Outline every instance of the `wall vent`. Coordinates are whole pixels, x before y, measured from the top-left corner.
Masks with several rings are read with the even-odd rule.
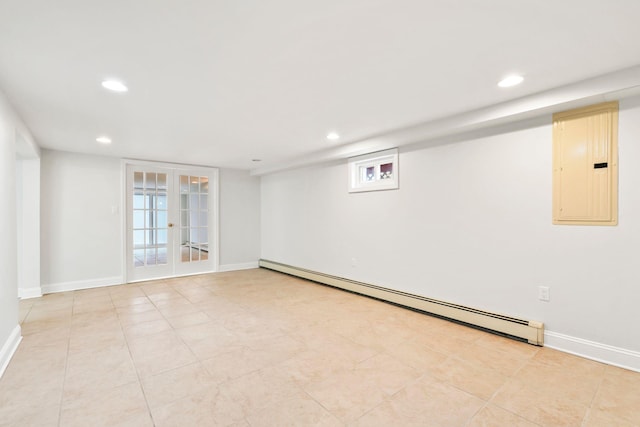
[[[466,324],[520,339],[534,345],[543,346],[544,325],[540,322],[522,319],[484,311],[460,305],[424,297],[378,286],[304,269],[272,261],[262,259],[258,262],[260,267],[280,272],[378,299],[432,314]]]

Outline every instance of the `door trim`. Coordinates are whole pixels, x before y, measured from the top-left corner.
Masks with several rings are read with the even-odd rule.
[[[207,166],[165,162],[159,162],[126,158],[121,160],[121,190],[122,188],[121,207],[122,240],[122,251],[121,266],[123,274],[123,283],[132,283],[150,280],[155,280],[218,272],[220,256],[219,252],[220,242],[219,234],[220,230],[219,187],[219,168]],[[212,241],[208,245],[214,249],[213,264],[213,270],[176,275],[175,272],[171,275],[150,279],[130,280],[128,268],[127,229],[128,205],[127,190],[127,168],[129,165],[138,166],[156,167],[169,169],[173,172],[183,169],[198,170],[205,171],[213,176],[215,184],[209,186],[210,194],[213,198],[210,209],[213,213],[213,220],[211,221]]]

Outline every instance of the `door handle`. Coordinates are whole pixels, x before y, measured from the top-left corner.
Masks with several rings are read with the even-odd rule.
[[[168,227],[171,228],[175,225],[172,223],[168,223]]]

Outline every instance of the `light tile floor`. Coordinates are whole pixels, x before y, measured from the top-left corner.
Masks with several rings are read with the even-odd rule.
[[[335,426],[640,426],[640,373],[631,372],[547,349],[524,344],[388,304],[265,270],[247,270],[55,294],[20,302],[20,318],[24,339],[0,382],[0,425],[8,426]]]

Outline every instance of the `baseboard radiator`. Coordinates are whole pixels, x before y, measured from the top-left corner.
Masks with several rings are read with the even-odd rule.
[[[313,271],[267,260],[262,259],[258,262],[260,267],[276,271],[374,298],[438,316],[462,323],[509,336],[539,346],[543,346],[544,327],[542,322],[521,319],[484,311],[468,307],[382,287]]]

